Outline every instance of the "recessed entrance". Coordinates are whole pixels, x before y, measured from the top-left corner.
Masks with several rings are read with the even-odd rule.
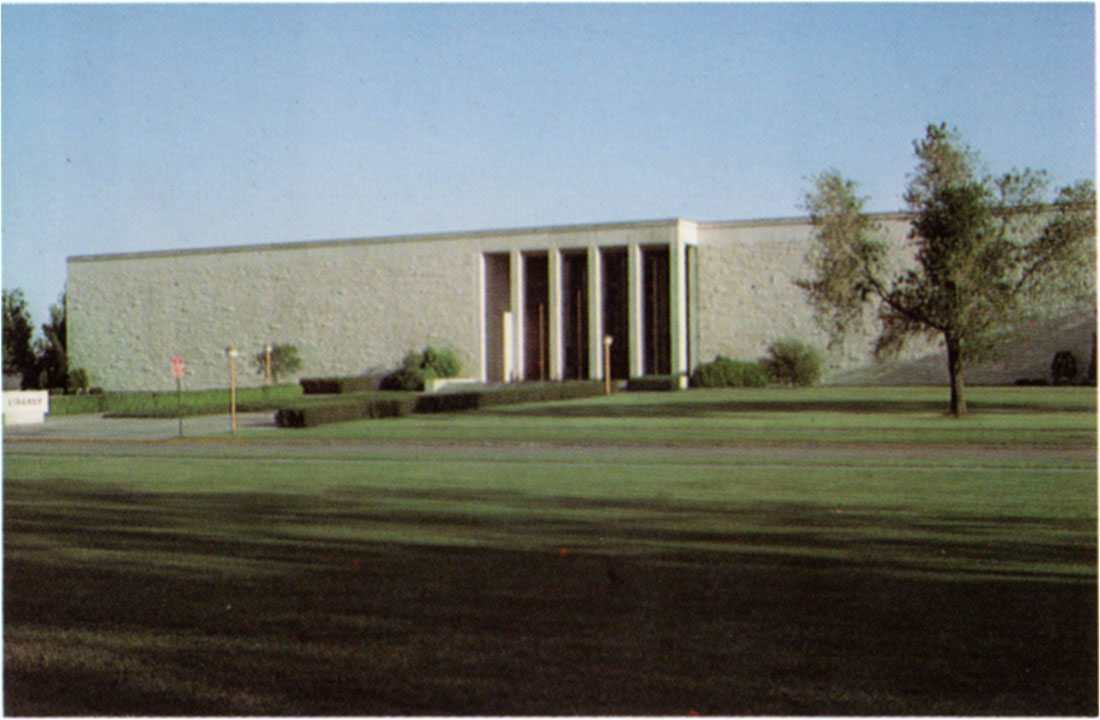
[[[646,374],[662,375],[671,373],[670,296],[670,251],[668,246],[643,248],[642,258],[643,282],[643,323],[644,370]]]
[[[511,309],[511,299],[510,256],[506,253],[484,254],[485,312],[485,339],[486,377],[489,382],[503,382],[509,380],[510,368],[507,367],[510,354],[505,346],[510,332],[505,330],[506,315]]]
[[[589,365],[588,281],[587,255],[586,251],[568,252],[562,254],[562,328],[563,374],[564,379],[581,379],[587,377]]]
[[[628,261],[627,248],[600,248],[602,274],[602,316],[604,334],[613,337],[610,355],[610,363],[611,377],[615,379],[625,379],[629,377],[629,296]]]
[[[548,257],[546,253],[523,254],[524,322],[524,376],[526,380],[547,380],[549,375],[548,359],[549,355],[548,341],[549,309]]]

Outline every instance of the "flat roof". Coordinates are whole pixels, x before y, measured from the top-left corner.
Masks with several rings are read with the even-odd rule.
[[[499,229],[456,231],[436,233],[391,235],[337,239],[322,239],[161,250],[77,255],[67,257],[70,263],[212,254],[290,250],[329,247],[457,240],[477,238],[504,238],[512,236],[555,234],[648,228],[671,227],[681,222],[690,222],[701,228],[731,228],[805,224],[810,218],[803,216],[799,217],[744,220],[699,222],[678,218],[652,220],[611,222]],[[870,213],[870,217],[878,220],[903,219],[907,214],[900,212],[887,213]]]

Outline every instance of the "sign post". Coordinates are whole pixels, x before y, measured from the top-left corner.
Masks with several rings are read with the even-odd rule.
[[[179,427],[179,436],[183,438],[183,420],[182,397],[182,378],[185,368],[183,359],[179,356],[174,356],[171,361],[171,370],[177,382],[177,404]]]

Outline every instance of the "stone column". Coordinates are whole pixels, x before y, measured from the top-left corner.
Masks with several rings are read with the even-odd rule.
[[[644,375],[644,326],[643,303],[643,274],[642,247],[637,243],[631,243],[628,247],[628,299],[629,345],[629,372],[631,377],[638,377]]]
[[[560,249],[552,248],[548,252],[548,303],[549,307],[548,334],[549,371],[548,376],[550,380],[562,380],[564,372],[563,356],[562,319],[563,304],[562,299],[562,255]]]
[[[507,381],[519,381],[523,379],[524,373],[524,314],[523,310],[524,288],[523,258],[521,251],[513,250],[510,254],[510,270],[511,310],[513,321],[512,339],[513,343],[511,354],[513,361]]]
[[[677,226],[670,245],[670,280],[669,295],[670,301],[671,371],[674,376],[690,372],[688,356],[687,268],[686,235],[693,234],[694,228],[687,228],[682,221]]]
[[[602,266],[599,246],[589,246],[587,253],[588,288],[589,356],[589,379],[603,379],[604,362],[603,357],[603,338],[604,334],[602,308]]]

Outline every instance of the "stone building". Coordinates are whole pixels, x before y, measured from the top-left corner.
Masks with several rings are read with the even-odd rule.
[[[826,339],[795,280],[808,274],[804,259],[813,230],[806,218],[755,221],[695,222],[680,219],[85,256],[69,257],[67,287],[70,366],[87,370],[91,383],[109,390],[175,389],[168,362],[174,356],[185,358],[187,388],[225,387],[229,381],[225,349],[232,345],[249,357],[271,342],[296,344],[303,361],[302,376],[358,375],[395,368],[407,351],[431,345],[455,349],[465,364],[464,375],[490,382],[603,377],[603,338],[611,335],[610,365],[613,378],[684,373],[719,354],[750,360],[763,356],[770,341],[792,336],[825,349]],[[888,366],[874,363],[869,352],[874,328],[829,351],[826,382],[916,384],[945,382],[944,353],[933,342],[914,345]],[[1005,361],[968,373],[971,382],[996,383],[1047,375],[1054,352],[1069,348],[1087,363],[1096,321],[1080,311],[1059,325],[1037,329]],[[903,246],[910,226],[902,214],[878,214],[892,244]],[[262,384],[263,377],[246,369],[239,374],[242,384]]]

